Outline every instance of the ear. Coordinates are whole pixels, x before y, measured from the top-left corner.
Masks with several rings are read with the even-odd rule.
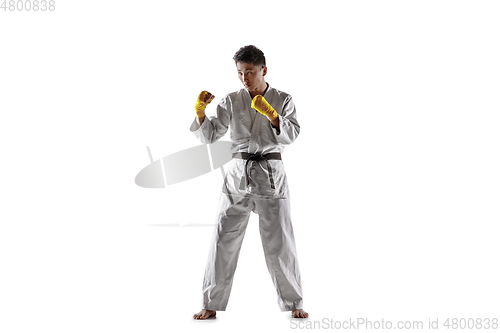
[[[263,66],[263,72],[262,76],[265,76],[267,73],[267,66]]]

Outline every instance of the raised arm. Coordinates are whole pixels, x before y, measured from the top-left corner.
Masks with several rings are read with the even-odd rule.
[[[221,138],[227,131],[231,118],[230,103],[228,103],[228,96],[224,97],[218,105],[216,109],[216,116],[206,118],[204,111],[207,105],[213,100],[214,96],[208,92],[204,91],[200,95],[196,104],[196,118],[191,125],[190,130],[201,142],[210,144]]]
[[[295,106],[291,97],[288,95],[284,102],[282,115],[278,114],[270,104],[260,95],[256,95],[252,101],[252,107],[262,114],[266,115],[275,129],[274,133],[276,134],[277,141],[283,144],[291,144],[297,137],[300,131],[300,126],[296,118],[296,113]]]

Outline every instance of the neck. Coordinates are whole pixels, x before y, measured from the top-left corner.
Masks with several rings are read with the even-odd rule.
[[[259,95],[261,95],[263,96],[267,89],[268,85],[265,81],[262,86],[261,86],[255,90],[251,91],[248,92],[250,93],[252,100],[255,96]]]

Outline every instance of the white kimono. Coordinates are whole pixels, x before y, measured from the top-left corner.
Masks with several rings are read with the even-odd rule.
[[[219,204],[219,211],[216,220],[217,224],[211,245],[203,282],[202,308],[209,310],[225,310],[228,302],[238,258],[241,246],[251,211],[259,215],[259,227],[267,266],[278,295],[278,305],[283,312],[303,308],[302,291],[300,275],[291,220],[288,187],[284,167],[281,160],[249,160],[247,168],[248,186],[246,186],[245,170],[246,160],[239,158],[234,158],[226,165],[227,171]],[[300,128],[296,118],[296,110],[291,96],[269,86],[263,96],[278,114],[280,127],[279,131],[272,126],[268,118],[251,108],[252,99],[246,88],[226,95],[217,106],[216,116],[206,118],[200,127],[194,119],[190,129],[202,143],[212,143],[219,139],[227,132],[229,126],[233,153],[239,152],[262,155],[270,153],[282,153],[285,145],[292,143],[298,136]],[[272,189],[267,163],[270,165],[274,187]]]
[[[282,153],[286,145],[292,143],[298,136],[300,128],[296,118],[296,111],[292,96],[269,86],[263,97],[278,113],[280,127],[279,131],[272,126],[268,118],[251,108],[252,99],[249,92],[245,88],[227,95],[219,103],[216,110],[216,116],[206,118],[200,127],[194,119],[190,129],[202,143],[213,143],[225,135],[230,126],[230,137],[232,144],[232,153],[243,152],[254,154]],[[272,177],[274,181],[275,189],[271,189],[269,173],[266,162],[249,161],[248,168],[249,186],[245,187],[245,172],[244,168],[246,161],[235,157],[225,167],[227,172],[223,187],[223,193],[231,195],[259,198],[287,198],[289,193],[283,162],[279,160],[269,160],[272,172]]]

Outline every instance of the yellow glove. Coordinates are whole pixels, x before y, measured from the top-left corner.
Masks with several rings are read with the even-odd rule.
[[[204,111],[207,105],[216,97],[207,91],[202,91],[199,95],[195,106],[196,114],[198,118],[204,117],[205,116],[205,112]]]
[[[262,114],[266,116],[272,121],[279,117],[277,113],[269,103],[265,100],[263,96],[259,95],[258,95],[253,98],[251,107],[255,109]]]

